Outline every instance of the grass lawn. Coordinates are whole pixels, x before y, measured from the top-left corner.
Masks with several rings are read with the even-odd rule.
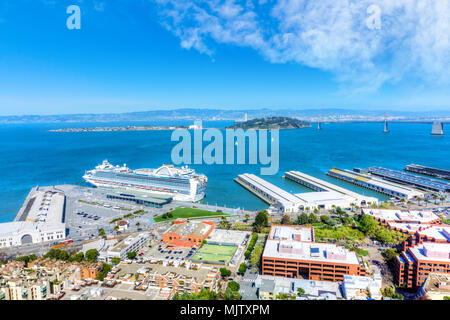
[[[367,256],[369,255],[368,251],[364,250],[359,248],[358,251],[359,255],[363,256]]]
[[[218,245],[204,244],[197,252],[192,258],[192,261],[199,262],[203,262],[211,264],[222,264],[227,265],[232,258],[237,249],[237,246],[226,246]]]
[[[195,218],[211,216],[223,216],[228,214],[204,210],[185,207],[181,207],[175,209],[171,211],[169,211],[173,216],[172,218],[164,219],[160,216],[155,217],[154,220],[156,222],[169,221],[174,220],[178,218]]]

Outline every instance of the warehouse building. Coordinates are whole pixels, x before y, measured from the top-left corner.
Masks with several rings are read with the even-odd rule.
[[[60,192],[49,190],[45,191],[38,188],[33,188],[30,192],[13,222],[0,223],[0,248],[15,246],[32,243],[37,243],[49,241],[61,240],[66,238],[66,230],[64,221],[65,203],[65,195]]]

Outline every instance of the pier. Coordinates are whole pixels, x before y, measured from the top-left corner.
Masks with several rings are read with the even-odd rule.
[[[417,197],[423,197],[424,193],[417,190],[386,181],[364,174],[353,172],[349,170],[334,168],[328,171],[327,175],[344,181],[349,182],[362,187],[373,190],[386,195],[397,198],[402,198],[411,199]]]
[[[323,180],[319,179],[298,171],[290,171],[285,173],[284,178],[288,179],[304,186],[310,189],[320,192],[331,192],[339,194],[343,197],[349,199],[353,203],[358,204],[377,203],[378,199],[374,197],[368,197],[346,189],[333,184]]]
[[[403,172],[379,167],[374,167],[367,169],[369,173],[380,177],[386,180],[398,183],[405,185],[413,186],[418,188],[430,191],[441,192],[450,192],[450,183],[410,174],[404,173]]]
[[[422,166],[423,165],[410,164],[412,165],[407,165],[404,170],[407,171],[422,174],[439,178],[443,179],[447,179],[450,180],[450,170],[447,170],[430,167]]]
[[[304,201],[292,194],[264,180],[253,174],[242,174],[233,180],[254,194],[267,203],[271,205],[276,205],[280,207],[284,212],[297,212],[300,205],[304,204]]]

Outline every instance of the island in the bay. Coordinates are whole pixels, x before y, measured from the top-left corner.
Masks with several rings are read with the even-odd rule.
[[[48,130],[51,132],[100,132],[123,131],[146,131],[165,130],[188,129],[188,126],[122,126],[120,127],[103,127],[81,128],[70,128],[56,129]]]
[[[263,118],[253,119],[246,121],[237,123],[234,125],[227,128],[235,129],[295,129],[307,127],[311,127],[311,124],[309,122],[287,117],[272,117],[268,118]]]

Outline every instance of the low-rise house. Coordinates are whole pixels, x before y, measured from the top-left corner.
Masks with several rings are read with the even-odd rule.
[[[381,292],[382,284],[381,274],[377,273],[370,277],[357,276],[349,275],[345,275],[342,287],[343,294],[346,299],[351,300],[364,298],[368,298],[377,300],[381,300],[382,296]]]
[[[255,286],[257,290],[258,299],[263,300],[287,299],[308,300],[337,300],[343,298],[340,288],[339,283],[335,282],[321,281],[301,279],[295,279],[273,276],[259,275],[255,281]]]
[[[450,298],[450,274],[446,274],[430,273],[427,279],[418,291],[418,297],[422,297],[428,300],[442,300],[446,297]]]

